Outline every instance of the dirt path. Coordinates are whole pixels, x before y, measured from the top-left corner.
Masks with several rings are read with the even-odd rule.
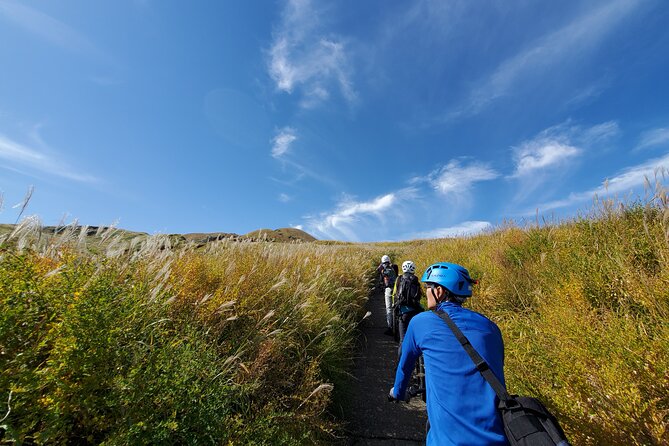
[[[384,299],[382,294],[374,294],[368,302],[367,309],[373,314],[362,322],[358,354],[355,361],[354,375],[356,379],[352,385],[350,398],[351,404],[347,414],[348,428],[348,438],[345,444],[349,446],[378,445],[409,445],[414,446],[424,444],[426,416],[424,403],[418,398],[414,398],[410,404],[395,404],[387,402],[387,394],[393,384],[397,357],[397,344],[391,336],[383,335],[386,328]]]

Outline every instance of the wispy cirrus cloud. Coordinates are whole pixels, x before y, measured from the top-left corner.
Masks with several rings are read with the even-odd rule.
[[[610,78],[604,77],[598,81],[576,91],[574,95],[565,102],[565,107],[570,108],[575,108],[587,103],[591,102],[598,97],[603,94],[604,91],[610,87],[612,83]]]
[[[536,171],[567,164],[570,160],[580,154],[581,150],[571,145],[552,139],[542,139],[530,141],[525,143],[516,149],[514,155],[516,166],[513,177],[525,177],[529,175],[533,175]]]
[[[23,3],[12,0],[0,0],[0,17],[3,17],[29,32],[43,39],[49,43],[69,51],[84,54],[95,58],[102,62],[111,63],[111,59],[99,49],[84,35],[61,21]]]
[[[436,195],[442,199],[462,204],[458,211],[464,212],[464,200],[471,204],[471,193],[475,183],[492,180],[502,176],[487,164],[459,159],[454,159],[447,164],[423,177],[417,177],[410,180],[407,187],[381,195],[367,201],[359,201],[346,196],[336,205],[334,210],[321,213],[317,216],[305,217],[308,232],[322,238],[349,240],[349,241],[372,240],[395,239],[398,232],[421,223],[416,216],[426,215],[424,201],[416,198]],[[488,227],[489,223],[475,222],[465,222],[456,226],[440,228],[431,231],[406,233],[401,239],[409,239],[452,236],[470,234]],[[453,215],[443,215],[441,217],[451,219]]]
[[[638,0],[614,0],[592,8],[561,29],[547,34],[526,49],[502,62],[488,78],[472,91],[466,103],[449,113],[446,120],[476,115],[486,108],[496,100],[511,93],[524,80],[550,75],[550,69],[559,65],[562,71],[575,61],[597,48],[598,44],[632,13],[641,2]]]
[[[456,194],[462,194],[468,192],[475,183],[483,181],[492,180],[497,178],[501,175],[488,165],[484,163],[471,162],[467,164],[460,160],[455,159],[450,161],[448,164],[434,171],[428,175],[428,180],[433,189],[443,195]]]
[[[644,163],[630,167],[613,177],[605,180],[600,186],[583,192],[578,192],[572,193],[565,198],[544,203],[527,210],[523,215],[531,215],[535,213],[537,209],[541,212],[552,211],[550,210],[575,206],[591,200],[596,196],[603,197],[615,195],[623,193],[638,192],[648,182],[653,183],[655,179],[666,182],[669,177],[669,154],[662,157],[649,160]]]
[[[357,96],[351,78],[351,66],[344,39],[328,33],[321,28],[320,13],[310,0],[289,0],[283,12],[281,21],[275,32],[273,41],[269,51],[268,67],[271,78],[275,81],[277,89],[290,94],[299,89],[301,96],[301,105],[305,108],[311,108],[328,99],[334,89],[338,89],[347,101],[354,102]]]
[[[641,136],[639,142],[635,148],[635,150],[640,150],[652,147],[655,147],[669,144],[669,128],[657,128],[644,132]]]
[[[332,212],[325,212],[316,217],[307,217],[307,226],[309,231],[321,236],[334,239],[343,238],[347,240],[358,241],[359,237],[357,229],[367,229],[372,225],[383,226],[388,218],[399,216],[402,203],[415,196],[415,189],[410,187],[398,191],[382,195],[368,201],[358,201],[349,197],[344,197]]]
[[[278,158],[282,156],[288,152],[292,143],[297,140],[297,134],[294,128],[288,127],[284,127],[280,129],[272,140],[272,150],[271,152],[273,157]]]
[[[541,182],[543,176],[557,168],[563,168],[571,163],[583,153],[583,147],[590,148],[615,136],[620,132],[617,122],[611,121],[589,127],[584,127],[567,122],[551,127],[539,133],[535,138],[523,142],[517,147],[512,148],[516,168],[510,178],[530,178],[536,183]]]
[[[318,220],[312,221],[310,225],[320,233],[325,235],[331,237],[341,234],[345,235],[349,240],[357,240],[357,236],[351,227],[352,223],[361,217],[370,216],[377,218],[382,218],[383,212],[387,210],[396,202],[396,195],[391,193],[376,198],[367,202],[359,202],[347,199],[340,203],[335,211],[331,213],[322,214]]]
[[[38,150],[19,143],[1,134],[0,135],[0,158],[10,163],[4,167],[17,172],[22,172],[22,170],[17,169],[16,165],[79,182],[90,183],[98,182],[98,179],[92,176],[75,172],[72,168],[62,161],[59,160],[57,156],[48,154],[44,151]]]
[[[278,200],[283,203],[286,203],[292,200],[292,197],[285,193],[280,193],[278,197]]]
[[[403,240],[420,239],[450,238],[463,237],[475,235],[490,229],[493,227],[491,223],[487,221],[466,221],[457,225],[413,233],[408,234],[402,237]]]
[[[273,176],[270,179],[280,184],[287,186],[293,186],[297,183],[307,178],[329,186],[336,189],[341,189],[342,185],[337,180],[332,178],[327,174],[323,172],[314,170],[314,169],[304,164],[295,161],[286,156],[284,156],[278,159],[280,159],[285,168],[289,168],[295,176],[287,180],[278,178]]]

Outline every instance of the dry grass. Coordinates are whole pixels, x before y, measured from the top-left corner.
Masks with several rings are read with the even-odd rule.
[[[12,410],[4,422],[5,438],[19,441],[127,444],[132,443],[183,443],[198,438],[211,443],[268,444],[296,444],[329,442],[337,428],[326,412],[349,369],[355,325],[363,316],[372,268],[370,250],[357,246],[258,243],[223,240],[197,250],[193,244],[174,249],[171,236],[140,237],[128,240],[110,228],[98,234],[104,243],[91,244],[85,228],[67,227],[45,240],[37,219],[25,219],[1,245],[0,294],[4,311],[0,318],[0,365],[0,395],[13,394]]]
[[[401,252],[401,259],[412,258],[420,271],[434,261],[444,260],[463,264],[481,281],[468,305],[496,320],[504,335],[506,350],[506,377],[511,391],[539,396],[557,413],[574,445],[669,445],[669,271],[669,210],[666,193],[659,188],[655,195],[644,202],[624,204],[608,201],[601,202],[587,215],[566,222],[522,229],[509,227],[471,238],[410,243]]]
[[[511,225],[477,237],[366,245],[331,242],[284,244],[221,240],[199,249],[166,236],[130,238],[112,228],[99,230],[95,241],[73,224],[46,238],[37,219],[25,219],[0,241],[0,365],[0,402],[11,398],[11,410],[1,410],[6,439],[47,443],[189,443],[195,438],[206,443],[267,444],[307,444],[331,442],[338,426],[326,412],[347,380],[353,338],[372,279],[371,274],[381,254],[390,254],[397,263],[411,258],[419,273],[432,262],[449,261],[465,265],[481,281],[468,305],[497,322],[505,336],[507,381],[512,391],[538,396],[557,413],[574,445],[666,445],[669,441],[669,207],[666,192],[659,190],[643,203],[600,202],[591,213],[570,221],[523,228]]]

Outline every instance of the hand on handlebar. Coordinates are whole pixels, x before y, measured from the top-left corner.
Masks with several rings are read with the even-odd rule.
[[[389,392],[387,396],[388,400],[388,402],[397,402],[400,401],[396,398],[395,397],[394,391],[394,387],[392,387]]]
[[[414,386],[410,386],[405,393],[405,398],[396,397],[394,387],[390,389],[389,393],[387,397],[389,402],[410,402],[411,398],[417,396],[425,390],[415,388]]]

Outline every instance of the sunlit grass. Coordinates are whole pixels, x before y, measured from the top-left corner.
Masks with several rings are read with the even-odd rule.
[[[349,246],[236,242],[219,241],[200,251],[190,247],[171,249],[170,237],[160,236],[127,241],[108,233],[104,252],[90,254],[81,232],[66,227],[55,239],[42,240],[37,220],[26,219],[4,243],[0,260],[0,293],[3,311],[0,317],[0,396],[12,394],[11,411],[4,422],[5,438],[42,443],[64,442],[121,444],[176,443],[300,444],[332,441],[336,425],[325,412],[332,402],[334,388],[348,378],[356,322],[363,317],[371,267],[369,250]]]
[[[390,254],[394,261],[414,260],[419,275],[431,262],[446,261],[464,264],[480,282],[467,306],[492,318],[502,328],[506,350],[506,378],[511,391],[538,396],[558,415],[572,442],[581,445],[663,445],[669,442],[669,207],[666,193],[660,188],[642,203],[598,202],[589,214],[567,221],[517,227],[511,224],[476,237],[365,245],[333,242],[279,243],[220,240],[199,249],[168,236],[129,236],[112,228],[99,229],[93,238],[86,236],[86,229],[70,225],[45,238],[37,218],[27,218],[0,238],[0,417],[7,440],[43,443],[140,444],[155,443],[308,444],[333,442],[340,426],[330,413],[342,387],[349,385],[353,341],[373,279],[372,272],[382,254]]]
[[[644,202],[622,203],[610,201],[599,202],[589,214],[570,221],[521,229],[510,227],[474,237],[455,240],[437,240],[406,245],[400,255],[415,261],[419,271],[438,259],[465,264],[480,282],[467,305],[487,315],[500,325],[505,341],[507,382],[512,392],[537,396],[556,411],[574,445],[663,445],[669,443],[669,262],[669,210],[666,193],[659,188],[656,194]]]

